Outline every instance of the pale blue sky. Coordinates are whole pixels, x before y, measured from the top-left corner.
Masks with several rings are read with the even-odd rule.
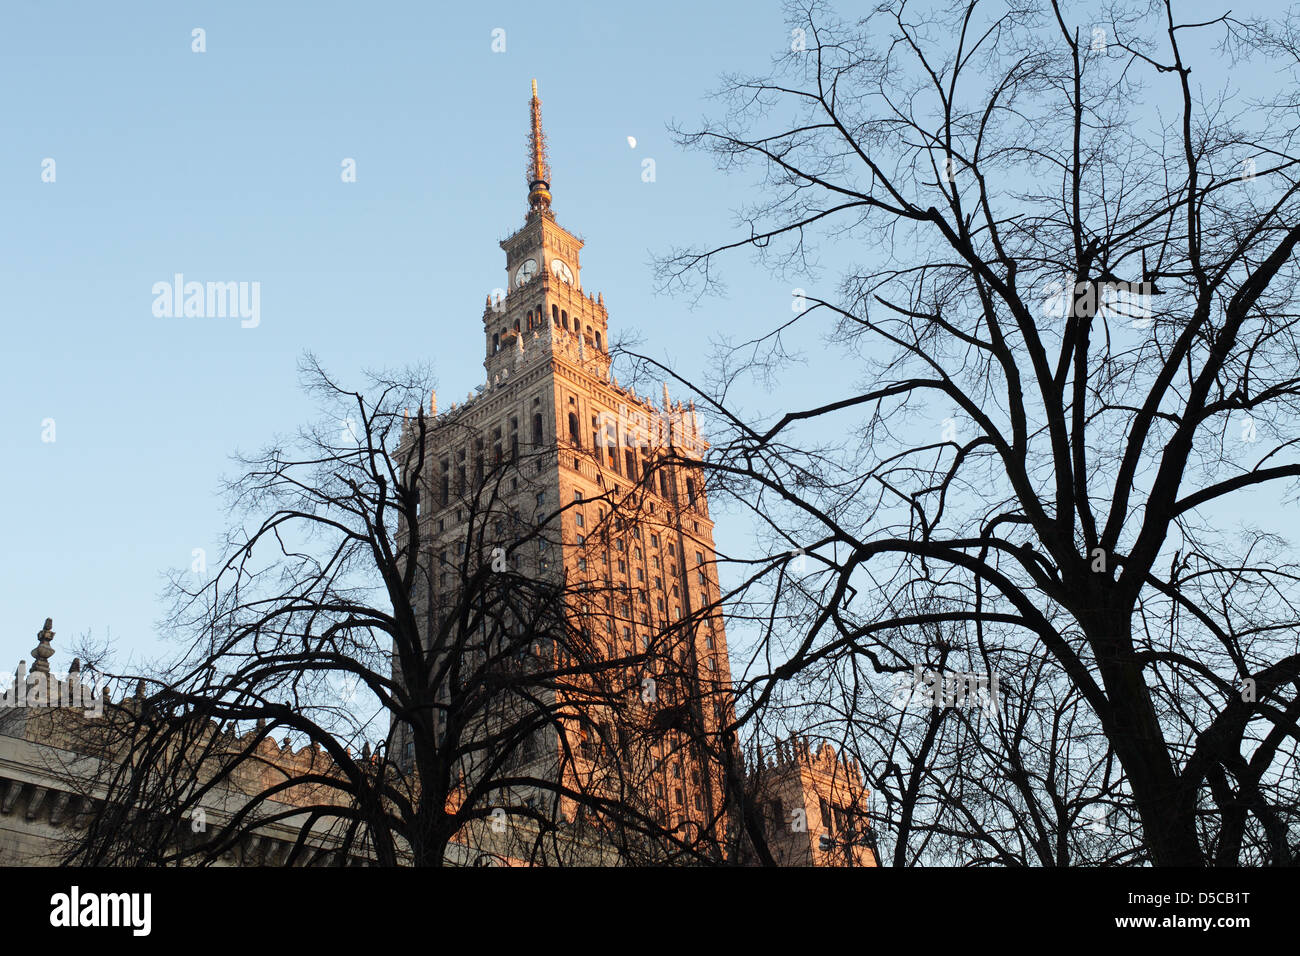
[[[7,502],[0,553],[0,660],[25,656],[44,617],[55,619],[56,648],[82,632],[112,633],[125,649],[154,650],[163,569],[189,566],[194,547],[213,549],[225,522],[215,490],[231,455],[293,429],[311,412],[297,388],[296,363],[309,347],[338,375],[359,383],[359,370],[425,358],[434,363],[445,403],[482,382],[481,311],[486,290],[502,284],[504,260],[497,242],[522,224],[529,79],[537,77],[550,141],[557,217],[585,238],[584,287],[604,294],[613,329],[638,329],[651,351],[698,363],[700,334],[789,314],[790,286],[736,261],[729,298],[692,313],[683,302],[653,296],[649,258],[678,242],[722,235],[742,194],[704,159],[673,149],[664,127],[670,119],[698,119],[721,70],[762,70],[789,39],[777,4],[497,4],[21,3],[0,6],[0,306],[3,328],[0,500]],[[237,319],[159,319],[152,314],[152,285],[181,272],[190,280],[261,282],[261,325],[244,330]],[[357,183],[341,183],[340,162],[357,159]],[[190,51],[194,27],[206,30],[206,54]],[[506,53],[492,53],[492,29],[506,30]],[[56,182],[41,182],[42,159],[56,161]],[[656,182],[641,181],[645,157],[656,160]],[[45,418],[55,419],[55,442],[41,442]]]

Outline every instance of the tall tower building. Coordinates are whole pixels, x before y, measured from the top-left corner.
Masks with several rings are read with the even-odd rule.
[[[711,520],[701,469],[692,465],[705,451],[693,406],[671,401],[666,384],[658,401],[637,394],[611,377],[607,310],[602,297],[584,290],[581,257],[584,241],[559,224],[552,208],[551,173],[535,80],[530,105],[527,169],[527,211],[522,227],[501,242],[506,273],[504,295],[489,297],[483,312],[486,382],[464,402],[439,411],[434,397],[424,468],[431,487],[421,511],[434,606],[446,607],[463,578],[464,556],[483,528],[488,551],[520,573],[564,583],[566,612],[605,661],[631,661],[626,669],[611,668],[632,700],[642,734],[631,743],[621,726],[597,733],[577,725],[563,733],[543,731],[527,742],[523,759],[578,777],[599,774],[601,761],[622,760],[621,787],[632,781],[646,807],[670,831],[699,826],[721,837],[725,814],[721,771],[698,743],[732,718],[727,647],[721,616]],[[581,814],[571,800],[551,808],[565,819]]]

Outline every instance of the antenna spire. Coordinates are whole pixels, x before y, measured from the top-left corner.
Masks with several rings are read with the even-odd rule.
[[[531,211],[545,214],[549,213],[551,200],[550,186],[550,170],[546,138],[543,130],[541,116],[541,103],[537,91],[537,81],[532,79],[531,118],[527,178],[529,189],[528,197]]]

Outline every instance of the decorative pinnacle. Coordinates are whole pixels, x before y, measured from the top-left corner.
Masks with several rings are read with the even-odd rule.
[[[535,78],[532,82],[531,115],[531,122],[527,176],[529,191],[528,197],[531,211],[546,213],[550,209],[551,195],[549,188],[550,182],[550,170],[546,138],[543,130],[541,116],[541,103],[537,93],[537,84]]]
[[[31,669],[31,673],[46,673],[50,671],[48,659],[54,655],[55,651],[50,645],[55,633],[52,629],[52,619],[46,618],[43,630],[38,632],[38,646],[31,651],[35,662]]]

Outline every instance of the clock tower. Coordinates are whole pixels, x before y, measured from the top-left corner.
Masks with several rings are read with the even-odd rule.
[[[530,104],[531,120],[526,177],[529,207],[523,227],[499,244],[506,254],[506,294],[488,298],[483,316],[486,354],[485,365],[490,381],[508,378],[533,340],[545,347],[562,344],[581,355],[582,363],[607,381],[609,370],[606,311],[601,298],[583,294],[581,282],[580,252],[585,242],[558,224],[551,207],[551,173],[541,115],[541,104],[534,79]]]
[[[612,679],[636,687],[637,727],[659,721],[652,740],[639,730],[622,750],[607,742],[620,740],[618,727],[608,726],[600,744],[595,716],[583,727],[543,728],[518,755],[532,776],[566,780],[571,790],[596,788],[614,765],[636,799],[668,829],[684,825],[721,835],[728,809],[721,767],[706,751],[699,734],[715,739],[734,718],[730,676],[702,458],[706,448],[692,407],[670,399],[665,385],[661,401],[637,393],[611,377],[607,312],[602,298],[583,291],[580,262],[583,240],[556,223],[538,90],[533,84],[526,179],[528,208],[522,226],[500,244],[506,256],[506,287],[489,296],[483,311],[486,381],[459,404],[439,409],[432,395],[424,474],[430,476],[419,518],[426,528],[421,544],[428,582],[417,598],[432,623],[455,607],[466,553],[479,555],[487,534],[517,572],[564,587],[564,601],[599,659],[631,662]],[[522,787],[501,805],[528,806],[545,796]],[[550,811],[569,821],[576,811],[573,799],[556,797]],[[403,760],[413,759],[412,742],[398,741]],[[508,529],[527,526],[527,535],[512,535]],[[490,829],[471,838],[491,841]]]

